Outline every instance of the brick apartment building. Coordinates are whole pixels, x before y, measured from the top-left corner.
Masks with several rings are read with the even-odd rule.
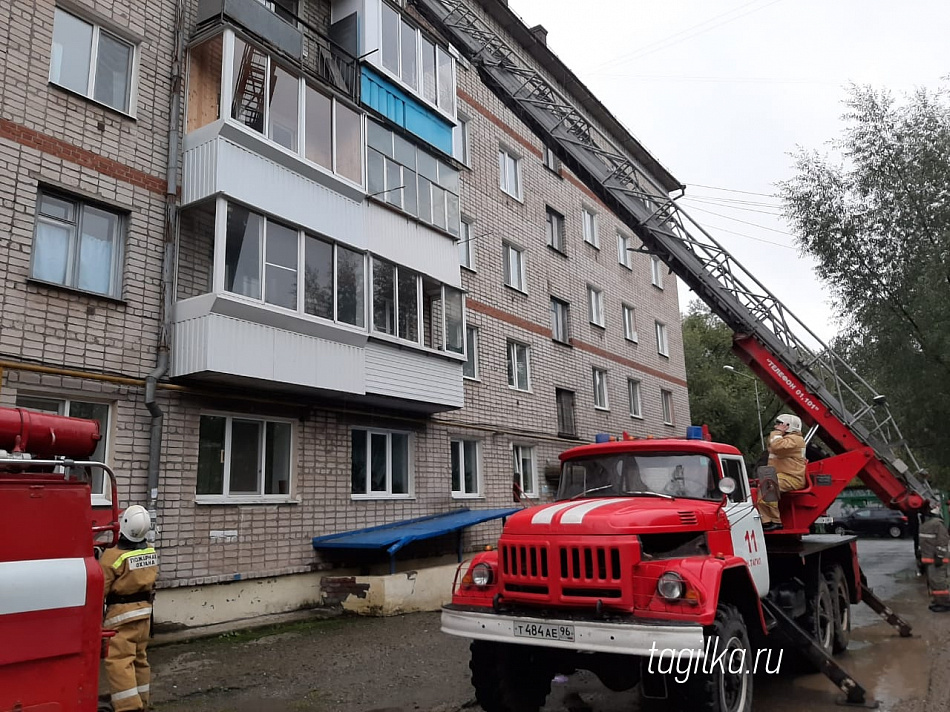
[[[5,3],[0,93],[0,273],[2,404],[99,419],[105,435],[97,455],[117,471],[121,504],[142,503],[154,511],[164,590],[155,610],[159,622],[192,624],[299,607],[319,600],[319,575],[333,563],[312,548],[311,538],[453,510],[513,507],[513,488],[535,501],[553,498],[560,451],[602,433],[682,434],[689,416],[675,279],[618,220],[483,83],[477,70],[412,7],[383,0],[39,0]],[[620,145],[636,148],[636,158],[666,192],[680,187],[547,48],[543,28],[528,29],[501,0],[472,0],[468,3]],[[500,525],[490,521],[466,532],[468,548],[493,540]],[[106,505],[109,490],[97,477],[92,504]]]

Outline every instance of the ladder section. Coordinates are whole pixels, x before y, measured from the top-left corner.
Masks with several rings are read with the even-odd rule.
[[[819,400],[835,420],[861,443],[872,448],[894,478],[928,499],[929,488],[912,477],[909,468],[920,469],[881,396],[739,263],[671,198],[648,172],[570,102],[559,89],[507,44],[473,0],[412,0],[419,10],[472,61],[489,87],[640,239],[649,252],[659,257],[737,334],[752,336]],[[854,444],[831,443],[840,453],[853,448]]]

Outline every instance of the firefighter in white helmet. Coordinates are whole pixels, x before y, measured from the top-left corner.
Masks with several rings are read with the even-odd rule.
[[[925,565],[931,601],[929,608],[934,612],[950,612],[950,587],[948,583],[947,567],[950,563],[950,536],[942,518],[939,505],[933,505],[929,511],[924,512],[924,520],[918,532],[921,563]]]
[[[801,432],[802,426],[801,419],[794,415],[782,414],[777,417],[773,431],[769,434],[768,445],[769,456],[768,465],[775,468],[777,476],[779,493],[801,489],[807,485],[806,473],[807,463],[805,453],[807,447]],[[762,518],[763,531],[770,531],[782,528],[778,502],[768,502],[761,499],[757,503],[757,508]]]
[[[158,572],[156,551],[145,541],[151,526],[151,519],[146,509],[138,504],[127,508],[120,517],[120,538],[117,546],[105,550],[99,560],[105,576],[105,614],[103,629],[117,631],[109,644],[109,651],[105,665],[114,712],[131,712],[146,709],[148,705],[150,674],[146,651],[149,635],[155,584]]]

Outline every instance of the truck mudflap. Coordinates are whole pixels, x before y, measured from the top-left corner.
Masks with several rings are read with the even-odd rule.
[[[687,649],[696,657],[703,657],[704,631],[700,624],[674,624],[616,621],[599,621],[583,619],[569,619],[537,618],[528,616],[496,614],[489,610],[476,611],[449,605],[442,608],[441,629],[444,633],[467,638],[515,644],[536,645],[574,650],[658,657],[674,656]]]

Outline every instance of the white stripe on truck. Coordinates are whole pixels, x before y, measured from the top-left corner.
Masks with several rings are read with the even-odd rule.
[[[12,614],[80,606],[85,605],[87,581],[85,560],[80,558],[53,559],[0,562],[0,615]]]

